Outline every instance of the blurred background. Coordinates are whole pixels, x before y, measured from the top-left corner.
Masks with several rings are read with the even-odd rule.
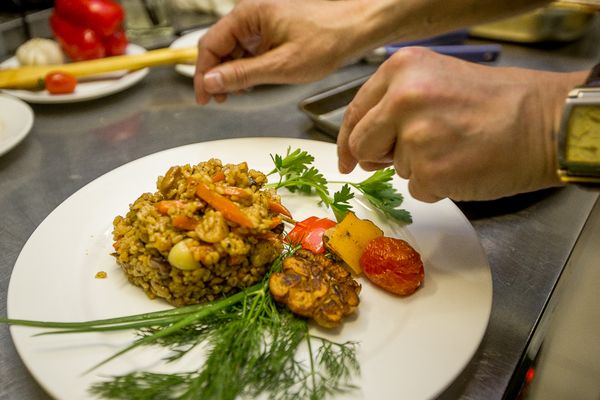
[[[127,24],[127,36],[131,42],[150,49],[168,46],[174,39],[188,32],[211,24],[220,16],[225,14],[233,7],[235,0],[119,0],[126,12]],[[593,8],[587,6],[585,0],[560,1],[549,6],[521,16],[473,28],[470,33],[473,37],[548,47],[555,46],[575,41],[584,35],[592,24],[595,17]],[[0,57],[14,53],[17,47],[28,39],[34,37],[52,37],[48,22],[53,0],[1,0],[0,5]]]

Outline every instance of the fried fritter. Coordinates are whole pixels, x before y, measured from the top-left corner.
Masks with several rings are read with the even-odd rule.
[[[353,313],[359,305],[360,284],[354,280],[348,271],[340,264],[322,255],[317,255],[305,250],[298,250],[295,255],[287,258],[283,262],[282,271],[272,274],[269,281],[270,292],[276,301],[286,304],[293,313],[314,319],[317,324],[327,328],[332,328],[338,326],[344,317]]]

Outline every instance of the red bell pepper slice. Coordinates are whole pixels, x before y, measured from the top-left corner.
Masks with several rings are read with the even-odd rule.
[[[336,222],[326,218],[320,218],[313,216],[302,221],[298,222],[286,238],[287,242],[294,244],[300,244],[305,249],[317,254],[324,253],[325,249],[323,241],[323,236],[326,230],[336,225]]]

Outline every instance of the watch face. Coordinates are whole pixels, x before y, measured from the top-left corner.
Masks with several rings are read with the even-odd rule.
[[[581,163],[585,164],[590,163],[597,164],[595,167],[600,171],[600,107],[596,105],[579,105],[572,108],[567,127],[566,148],[565,161],[568,163]]]

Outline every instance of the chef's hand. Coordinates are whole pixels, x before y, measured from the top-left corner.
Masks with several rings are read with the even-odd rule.
[[[357,27],[364,13],[358,12],[363,3],[355,0],[341,1],[314,0],[242,0],[231,12],[216,23],[200,40],[194,81],[197,103],[207,104],[213,95],[217,101],[224,101],[227,93],[236,92],[262,83],[299,83],[319,79],[332,71],[356,51],[361,40],[353,38],[359,34]]]
[[[399,177],[407,179],[410,192],[417,200],[434,202],[446,197],[456,200],[486,200],[561,184],[556,173],[556,153],[554,137],[567,93],[571,88],[585,80],[585,73],[554,73],[514,68],[495,68],[469,63],[437,54],[423,48],[412,47],[401,50],[385,62],[360,90],[348,108],[338,138],[339,169],[347,174],[359,163],[366,171],[393,165]]]

